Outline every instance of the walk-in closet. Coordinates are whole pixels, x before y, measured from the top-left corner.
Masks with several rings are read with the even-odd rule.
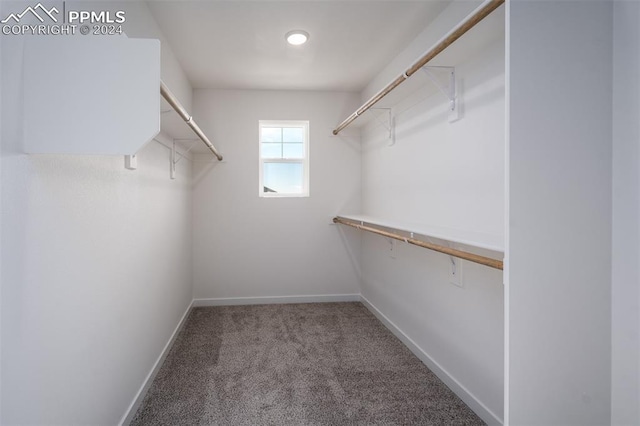
[[[0,6],[0,176],[0,424],[13,425],[606,425],[640,425],[640,29],[640,2],[635,0],[551,1],[520,0],[136,1],[1,1]]]

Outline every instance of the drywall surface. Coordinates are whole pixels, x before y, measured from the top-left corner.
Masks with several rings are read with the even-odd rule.
[[[640,424],[640,229],[640,124],[638,120],[640,113],[640,29],[637,24],[640,19],[640,3],[635,1],[615,1],[614,5],[613,96],[613,246],[612,269],[612,410],[611,425]]]
[[[2,366],[2,424],[116,424],[122,418],[191,300],[191,199],[189,162],[180,162],[178,180],[169,180],[169,150],[153,142],[138,153],[138,171],[125,171],[123,157],[43,155],[23,155],[22,150],[22,43],[18,37],[2,36],[2,147],[1,156],[2,298],[1,314]]]
[[[0,423],[2,420],[2,353],[2,317],[1,313],[2,307],[2,287],[3,289],[2,280],[3,275],[2,268],[2,227],[0,221]],[[1,103],[3,91],[3,78],[2,80],[3,72],[3,68],[0,63],[0,146],[2,146],[3,136],[3,122],[2,105]],[[0,58],[2,58],[3,50],[3,39],[0,39]],[[4,17],[4,10],[3,3],[0,3],[0,15]],[[1,187],[0,190],[0,217],[1,219],[2,206]],[[0,178],[2,175],[2,162],[0,159]]]
[[[470,233],[491,235],[492,239],[502,240],[504,224],[504,36],[478,51],[471,51],[457,58],[455,65],[464,112],[461,121],[448,122],[448,102],[423,76],[424,86],[395,106],[395,142],[390,145],[386,131],[373,120],[362,131],[363,214],[395,221],[462,230]],[[453,389],[488,423],[495,424],[501,422],[503,401],[503,289],[501,272],[462,260],[463,288],[450,283],[449,272],[452,259],[448,256],[367,234],[362,240],[362,294],[410,339],[458,385]],[[430,27],[407,49],[412,52],[430,45],[468,12],[464,5],[454,4],[455,11],[448,9],[434,23],[439,32]],[[501,259],[502,253],[478,251],[483,254]],[[401,54],[398,60],[406,65],[407,54]]]
[[[446,8],[405,48],[382,70],[371,80],[362,93],[362,100],[365,101],[401,74],[440,39],[444,35],[450,31],[452,27],[463,19],[483,2],[479,0],[452,0]],[[438,61],[438,56],[433,60]]]
[[[359,247],[357,233],[345,233],[331,223],[332,217],[340,212],[360,209],[360,148],[358,132],[332,137],[331,130],[335,124],[357,106],[358,95],[345,93],[211,90],[194,90],[194,117],[224,156],[224,162],[213,161],[211,155],[203,155],[195,165],[193,194],[194,206],[194,295],[196,299],[207,298],[295,296],[346,294],[359,293],[358,283]],[[310,138],[310,196],[293,198],[259,198],[258,193],[258,120],[309,120]],[[344,245],[343,238],[356,240],[350,245]]]
[[[510,44],[508,65],[510,82],[509,183],[509,243],[508,276],[509,365],[508,423],[515,425],[602,425],[611,422],[611,309],[612,97],[612,45],[613,1],[557,2],[511,1],[510,6]]]

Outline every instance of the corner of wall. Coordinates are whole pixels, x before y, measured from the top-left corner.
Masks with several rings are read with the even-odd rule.
[[[127,35],[133,37],[150,38],[148,37],[160,39],[161,45],[161,77],[174,94],[188,111],[191,111],[193,91],[191,84],[187,76],[179,62],[171,45],[169,44],[160,27],[154,18],[147,3],[142,1],[138,2],[130,2],[122,3],[127,13],[126,29]]]
[[[168,42],[159,25],[153,16],[147,2],[128,2],[124,4],[127,9],[127,15],[132,14],[132,18],[128,23],[127,31],[130,36],[137,37],[153,37],[159,39],[161,44],[161,79],[170,89],[187,111],[193,111],[193,99],[194,91],[190,81],[182,66],[176,56],[172,46]],[[192,297],[194,297],[194,289],[193,270],[189,279],[189,281]],[[191,216],[193,220],[193,190],[191,189],[189,193],[191,198]],[[189,178],[193,179],[193,174],[196,170],[196,167],[192,167]],[[193,244],[191,244],[191,252],[189,256],[193,261]],[[191,241],[193,241],[193,226],[191,232]]]
[[[193,299],[187,307],[184,313],[155,362],[139,389],[131,403],[123,415],[118,424],[120,426],[125,426],[130,424],[138,410],[155,378],[160,370],[177,337],[186,323],[186,321],[194,305],[194,301]]]
[[[485,422],[489,425],[503,425],[503,419],[488,407],[475,395],[440,364],[423,348],[402,330],[370,301],[364,295],[360,295],[361,301],[369,311],[381,321],[404,345],[408,347],[415,356],[419,359],[463,401],[467,405]]]

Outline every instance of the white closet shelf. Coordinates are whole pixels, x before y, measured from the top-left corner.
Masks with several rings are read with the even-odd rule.
[[[24,46],[24,83],[23,87],[24,107],[24,152],[32,154],[125,155],[125,168],[132,170],[137,168],[136,153],[153,138],[166,146],[164,142],[157,138],[161,128],[161,114],[165,123],[164,128],[179,129],[180,137],[173,136],[168,146],[171,150],[171,177],[175,178],[175,167],[181,154],[175,145],[184,143],[186,152],[197,143],[210,151],[221,161],[223,158],[206,135],[176,97],[160,79],[161,49],[159,40],[131,39],[124,37],[29,37]],[[91,64],[91,70],[78,65],[78,57],[82,63]]]
[[[490,250],[499,253],[504,253],[504,238],[500,235],[491,234],[473,231],[437,226],[396,221],[363,215],[348,215],[342,214],[337,216],[352,222],[362,223],[395,230],[407,233],[412,233],[449,242],[482,249]]]
[[[160,130],[160,41],[147,39],[130,39],[124,36],[105,36],[101,37],[26,37],[24,49],[24,82],[23,87],[24,107],[24,152],[32,154],[127,155],[133,155],[143,146],[154,138]]]

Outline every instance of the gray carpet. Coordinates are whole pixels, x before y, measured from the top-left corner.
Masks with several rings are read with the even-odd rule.
[[[485,424],[360,303],[307,304],[234,306],[193,309],[131,424],[136,425],[468,425]]]

